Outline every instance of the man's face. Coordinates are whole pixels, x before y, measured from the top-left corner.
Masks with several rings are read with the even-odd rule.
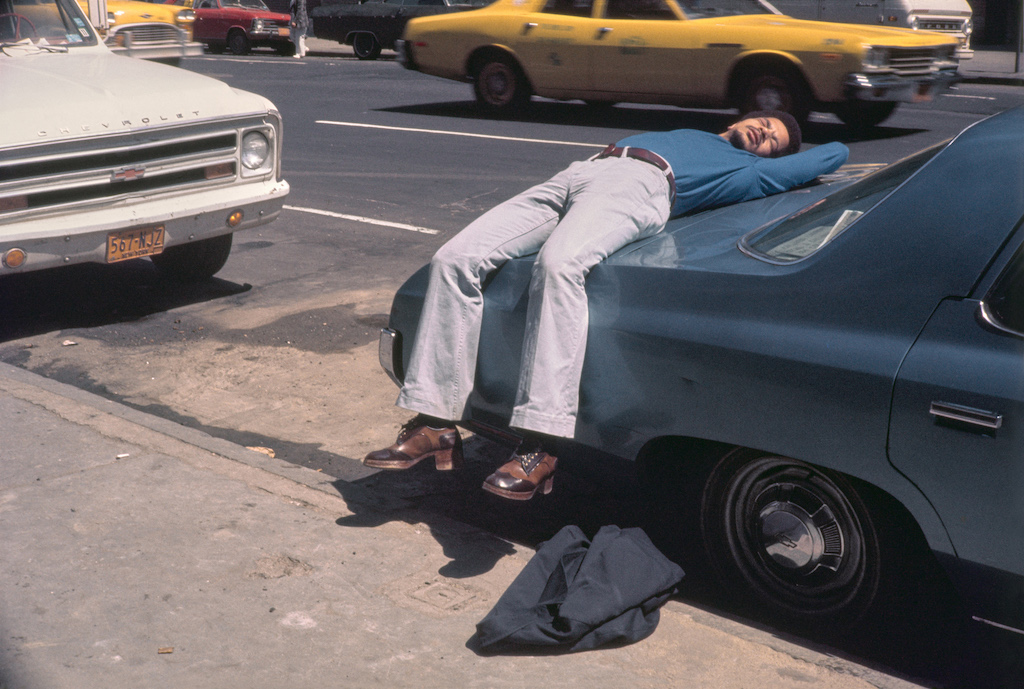
[[[727,128],[727,139],[736,147],[762,157],[771,157],[777,155],[789,145],[789,138],[788,131],[783,123],[777,118],[762,117],[742,120]]]

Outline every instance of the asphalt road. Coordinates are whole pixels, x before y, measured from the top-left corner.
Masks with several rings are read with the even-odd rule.
[[[407,414],[392,407],[396,390],[376,364],[377,330],[386,323],[392,293],[442,243],[484,210],[623,136],[641,131],[691,127],[721,132],[735,113],[648,107],[589,108],[581,103],[537,102],[525,119],[484,118],[475,110],[470,86],[408,72],[391,60],[364,62],[345,57],[296,59],[262,55],[248,58],[208,57],[185,60],[185,67],[271,98],[285,116],[285,175],[293,187],[284,214],[273,224],[237,236],[232,257],[216,279],[187,288],[163,282],[145,259],[112,266],[79,266],[0,280],[0,359],[244,445],[270,448],[281,458],[406,497],[516,541],[536,543],[567,523],[629,523],[638,519],[637,498],[624,468],[609,458],[595,474],[581,472],[559,485],[559,500],[534,500],[527,508],[489,503],[472,490],[501,457],[484,442],[471,447],[475,460],[459,480],[425,471],[385,477],[366,470],[357,460],[369,450],[389,444]],[[952,136],[976,120],[1024,103],[1024,88],[966,84],[928,104],[902,107],[885,125],[857,138],[831,116],[815,115],[804,136],[808,146],[838,139],[851,147],[851,163],[887,163]],[[911,628],[930,622],[917,620],[888,630],[903,646],[884,637],[854,640],[846,651],[899,672],[946,682],[941,660],[952,650],[940,631],[922,640]],[[727,614],[746,614],[705,593],[698,578],[687,595]]]

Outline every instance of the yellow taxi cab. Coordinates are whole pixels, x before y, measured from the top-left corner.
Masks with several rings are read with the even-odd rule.
[[[812,110],[831,111],[853,126],[874,126],[889,116],[900,102],[928,100],[957,80],[956,38],[932,32],[799,20],[782,15],[762,0],[498,0],[488,7],[456,14],[412,19],[397,47],[403,66],[429,74],[473,83],[478,104],[492,111],[513,111],[526,105],[532,95],[558,99],[580,99],[596,103],[654,103],[693,107],[735,107],[741,110],[782,109],[802,119]]]
[[[136,57],[175,63],[182,57],[200,55],[204,52],[204,45],[192,41],[195,12],[191,9],[136,0],[106,0],[108,27],[98,29],[101,36],[109,47],[116,52]],[[77,1],[87,15],[89,11],[88,0]]]

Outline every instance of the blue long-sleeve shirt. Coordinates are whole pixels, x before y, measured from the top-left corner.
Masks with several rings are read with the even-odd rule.
[[[698,130],[682,129],[666,132],[651,132],[630,136],[618,141],[616,145],[647,149],[663,157],[671,166],[675,178],[676,200],[671,212],[672,217],[694,210],[759,198],[791,189],[835,170],[847,161],[849,150],[841,143],[829,143],[798,153],[778,158],[764,158],[735,147],[721,136]]]

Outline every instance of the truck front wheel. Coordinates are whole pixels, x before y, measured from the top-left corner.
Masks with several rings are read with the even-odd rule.
[[[166,248],[162,253],[152,256],[151,260],[166,277],[179,282],[190,282],[208,279],[217,273],[225,264],[231,251],[233,234],[226,234],[211,238]]]

